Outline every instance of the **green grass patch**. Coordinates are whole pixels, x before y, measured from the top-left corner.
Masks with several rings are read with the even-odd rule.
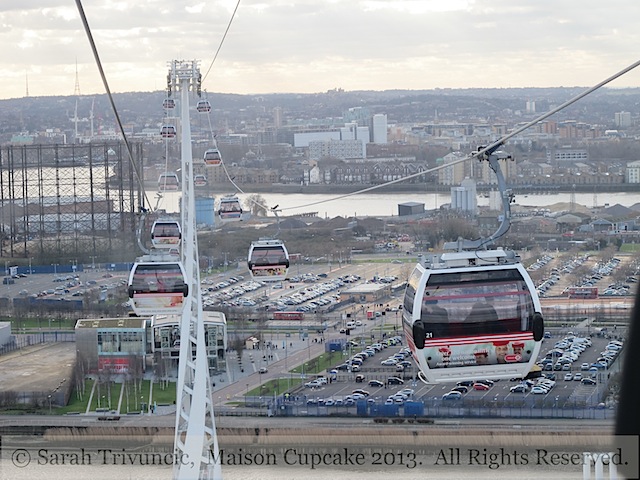
[[[84,390],[80,390],[74,387],[72,391],[67,405],[63,407],[53,407],[53,414],[65,414],[71,412],[78,412],[84,414],[86,411],[87,404],[94,384],[94,379],[86,379],[84,383]]]
[[[149,398],[150,380],[142,380],[142,382],[138,381],[135,387],[133,381],[128,381],[123,385],[125,389],[120,408],[120,412],[124,414],[134,412],[139,412],[141,409],[141,403],[147,404]]]
[[[292,376],[289,378],[272,379],[253,389],[248,391],[248,396],[270,396],[279,395],[301,384],[303,380],[298,376]]]
[[[632,243],[625,243],[620,246],[620,252],[625,253],[633,253],[640,252],[640,244]]]
[[[176,390],[177,392],[176,382],[168,382],[167,384],[160,382],[162,383],[154,383],[153,387],[152,398],[152,402],[159,404],[173,404],[176,400]]]
[[[77,320],[64,318],[50,318],[45,316],[41,317],[24,317],[20,316],[19,318],[9,317],[3,317],[0,321],[6,321],[11,323],[12,331],[18,331],[27,330],[32,332],[36,331],[73,330]]]
[[[335,352],[331,353],[325,353],[317,357],[312,358],[306,362],[290,370],[291,373],[296,374],[317,374],[333,367],[338,364],[343,363],[343,357],[341,352]]]
[[[110,385],[97,383],[95,388],[90,410],[90,411],[94,411],[98,408],[107,408],[113,410],[117,409],[122,384],[112,382]]]

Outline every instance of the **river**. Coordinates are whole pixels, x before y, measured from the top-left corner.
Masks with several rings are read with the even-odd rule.
[[[316,212],[321,218],[383,216],[398,216],[398,204],[409,202],[425,203],[425,210],[437,209],[450,202],[450,195],[442,193],[397,193],[366,193],[354,195],[334,194],[260,193],[269,207],[278,205],[282,216]],[[594,193],[574,193],[576,204],[592,207],[618,204],[628,207],[640,202],[640,192],[603,193],[594,198]],[[551,194],[533,194],[516,196],[516,204],[524,206],[547,207],[557,203],[567,203],[571,201],[572,193],[555,193]],[[169,212],[178,212],[180,192],[165,192],[159,206]],[[489,198],[478,197],[478,206],[489,206]],[[237,194],[244,205],[249,194]],[[148,192],[150,197],[154,197],[156,192]]]

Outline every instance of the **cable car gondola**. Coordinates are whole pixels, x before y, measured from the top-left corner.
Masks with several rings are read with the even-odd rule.
[[[207,149],[204,154],[204,162],[206,165],[213,166],[219,165],[222,163],[222,159],[220,153],[218,149]]]
[[[221,221],[238,221],[242,219],[242,215],[243,211],[239,201],[238,197],[231,195],[221,197],[218,213]]]
[[[179,182],[179,178],[177,174],[172,172],[164,173],[160,174],[158,181],[158,191],[177,191],[180,185]]]
[[[163,108],[166,109],[174,109],[175,107],[175,100],[170,98],[168,98],[163,101]]]
[[[163,125],[161,129],[161,134],[162,138],[175,138],[177,133],[176,128],[174,125]]]
[[[201,113],[206,113],[210,112],[211,108],[210,102],[207,100],[202,100],[198,101],[196,106],[196,110]]]
[[[539,351],[543,328],[540,303],[534,284],[514,253],[502,250],[448,252],[430,257],[416,267],[409,280],[405,293],[403,318],[406,335],[415,358],[428,382],[448,382],[468,379],[525,377],[535,362]]]
[[[491,237],[474,241],[464,240],[445,245],[445,250],[455,250],[426,257],[416,266],[408,281],[404,298],[403,326],[407,342],[426,382],[446,382],[492,378],[525,378],[535,363],[541,344],[544,328],[540,303],[535,286],[515,252],[498,249],[486,251],[482,248],[504,234],[509,228],[509,207],[513,197],[507,189],[497,160],[511,158],[501,152],[487,154],[490,165],[498,178],[498,186],[502,193],[504,213],[502,224]]]
[[[251,274],[254,279],[270,282],[277,282],[285,280],[288,270],[290,262],[287,250],[283,242],[279,240],[269,240],[261,239],[252,243],[249,250],[248,259],[248,266]]]
[[[151,233],[151,240],[154,248],[163,249],[170,249],[175,248],[180,245],[182,234],[179,222],[174,220],[164,220],[160,219],[155,221],[152,226]]]
[[[199,174],[194,176],[194,185],[197,187],[202,187],[207,185],[207,178],[205,175]]]
[[[138,259],[131,270],[128,285],[128,293],[130,300],[130,304],[136,315],[140,316],[166,314],[181,314],[184,303],[184,298],[188,296],[188,286],[185,280],[185,274],[181,263],[168,256],[158,257],[146,256]]]

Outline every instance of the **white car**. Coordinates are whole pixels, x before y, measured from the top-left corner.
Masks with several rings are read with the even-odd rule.
[[[545,388],[541,386],[536,385],[531,389],[531,393],[534,394],[547,394],[548,392],[549,391]]]

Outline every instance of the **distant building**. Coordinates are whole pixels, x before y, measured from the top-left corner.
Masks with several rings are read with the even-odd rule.
[[[90,372],[96,372],[106,370],[116,374],[126,374],[135,369],[143,373],[146,367],[145,356],[148,349],[146,325],[149,319],[142,317],[124,317],[117,318],[81,319],[76,322],[75,330],[76,334],[76,347],[80,358],[87,363]]]
[[[442,162],[445,164],[452,164],[439,170],[438,171],[438,183],[442,185],[459,185],[465,177],[472,177],[473,168],[471,161],[459,161],[467,156],[461,152],[451,152],[442,158]],[[454,164],[454,162],[459,162]]]
[[[403,216],[421,214],[425,213],[425,204],[417,202],[408,202],[404,203],[398,204],[398,215]]]
[[[535,101],[532,101],[530,100],[526,102],[526,113],[536,113],[536,105]]]
[[[391,284],[385,283],[367,283],[365,284],[360,284],[350,288],[341,291],[340,296],[340,302],[351,300],[357,303],[365,303],[378,302],[391,294]]]
[[[626,128],[631,126],[632,125],[631,114],[630,112],[626,112],[622,111],[624,112],[616,112],[614,115],[614,121],[616,126],[620,128]]]
[[[148,353],[153,357],[153,363],[158,373],[164,376],[177,376],[177,367],[181,341],[180,334],[180,325],[181,317],[176,315],[161,315],[152,317],[149,327],[152,339]],[[204,311],[204,317],[205,341],[209,370],[212,375],[226,370],[226,360],[225,353],[227,344],[226,317],[222,312]]]
[[[473,179],[467,178],[461,182],[461,186],[451,188],[451,209],[454,210],[467,213],[473,215],[477,215],[477,201],[476,184]]]
[[[375,114],[372,118],[372,131],[373,135],[372,142],[378,144],[384,144],[388,143],[387,136],[387,116],[384,114]]]
[[[282,107],[274,107],[272,111],[273,117],[273,122],[275,127],[278,128],[282,127],[283,123],[283,111]]]
[[[556,164],[567,162],[575,163],[576,162],[587,162],[589,158],[588,153],[586,149],[564,148],[559,148],[553,152],[551,161]]]
[[[124,374],[136,372],[142,373],[152,367],[157,374],[163,377],[177,377],[177,367],[180,348],[180,315],[161,315],[150,317],[133,317],[86,319],[78,320],[75,327],[76,335],[76,346],[79,356],[86,362],[90,372],[109,371],[115,374]],[[209,369],[212,374],[226,370],[225,354],[227,342],[226,319],[224,313],[207,311],[204,314],[205,342]]]
[[[352,139],[348,140],[313,141],[309,142],[309,160],[319,160],[323,158],[351,159],[362,158],[366,158],[366,142],[360,139]]]
[[[625,182],[628,183],[635,184],[640,183],[640,160],[636,160],[638,161],[629,162],[626,167],[625,172]]]

